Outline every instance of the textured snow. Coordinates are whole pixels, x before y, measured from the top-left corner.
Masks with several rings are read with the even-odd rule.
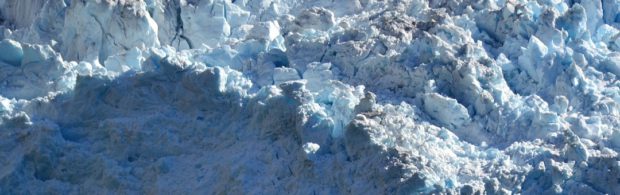
[[[86,193],[175,194],[430,194],[620,194],[620,188],[620,33],[620,0],[489,0],[384,0],[231,0],[0,0],[0,145],[0,194],[82,194]]]

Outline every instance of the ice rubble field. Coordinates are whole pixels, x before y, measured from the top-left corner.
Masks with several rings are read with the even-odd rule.
[[[89,194],[93,193],[168,194],[417,194],[422,193],[481,194],[620,194],[620,24],[620,0],[605,0],[231,0],[0,0],[0,116],[0,194]]]

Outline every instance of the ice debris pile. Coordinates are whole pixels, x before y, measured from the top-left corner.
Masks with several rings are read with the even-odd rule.
[[[296,194],[418,194],[422,193],[477,194],[620,194],[620,41],[620,0],[351,0],[341,1],[315,0],[0,0],[0,165],[0,194],[162,193]]]

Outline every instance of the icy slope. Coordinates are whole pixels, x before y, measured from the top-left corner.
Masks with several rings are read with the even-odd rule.
[[[239,0],[227,1],[189,0],[0,0],[1,37],[0,48],[0,165],[0,194],[57,193],[61,194],[108,193],[169,194],[173,193],[294,194],[415,194],[426,193],[499,194],[620,194],[620,81],[620,1],[503,0],[493,1],[359,0],[335,1],[319,0]]]

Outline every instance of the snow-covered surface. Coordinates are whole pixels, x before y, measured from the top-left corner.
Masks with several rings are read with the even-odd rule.
[[[620,194],[620,185],[620,23],[620,0],[430,0],[215,0],[0,0],[0,101],[0,194],[105,194],[109,193],[170,194],[415,194],[419,193],[504,194]]]

